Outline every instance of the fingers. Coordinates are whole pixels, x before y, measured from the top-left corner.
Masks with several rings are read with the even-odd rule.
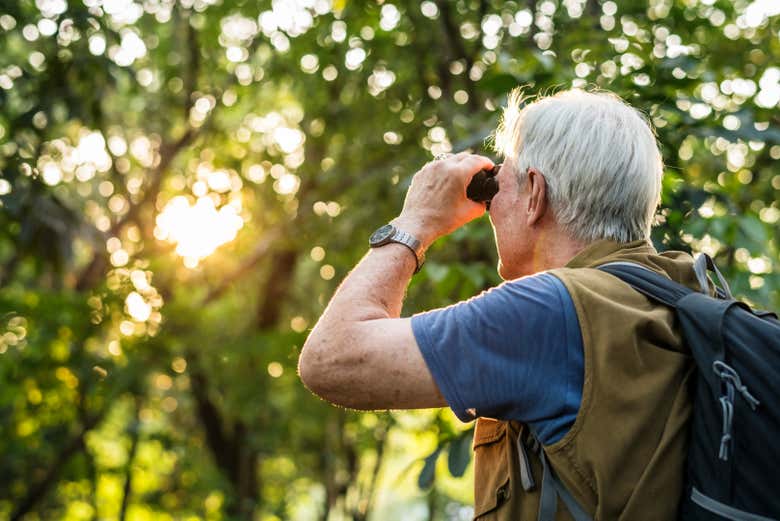
[[[457,162],[472,155],[475,155],[471,149],[469,149],[456,153],[441,153],[436,155],[433,159],[433,161],[453,161]]]
[[[477,158],[483,161],[485,166],[481,168],[491,168],[494,163],[487,157],[475,154],[470,150],[466,150],[455,154],[438,154],[434,160],[435,162],[452,163],[460,163],[466,160],[472,160]]]
[[[449,175],[456,177],[465,184],[474,175],[481,170],[493,168],[494,162],[487,157],[475,154],[473,154],[469,149],[458,153],[445,156],[443,154],[438,156],[435,160],[425,165],[431,167],[440,172],[447,171]]]
[[[478,172],[483,169],[488,169],[493,168],[494,162],[487,157],[469,153],[462,153],[457,156],[460,156],[457,164],[457,168],[453,169],[455,174],[462,178],[469,179]]]
[[[494,162],[490,158],[474,154],[468,154],[459,159],[459,165],[468,168],[474,167],[480,169],[487,168],[491,168],[494,166]]]

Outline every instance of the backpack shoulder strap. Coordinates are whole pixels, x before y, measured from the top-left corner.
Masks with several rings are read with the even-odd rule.
[[[701,253],[696,259],[694,263],[694,271],[703,293],[707,294],[709,292],[708,271],[712,272],[716,276],[720,286],[715,285],[716,297],[723,299],[734,300],[730,289],[728,283],[719,270],[710,256],[705,253]]]
[[[554,472],[548,461],[543,448],[539,452],[543,467],[542,485],[540,499],[540,507],[538,512],[537,521],[550,521],[555,519],[557,508],[557,499],[560,497],[574,521],[593,521],[593,519],[578,502]]]
[[[619,278],[647,297],[659,303],[676,308],[680,299],[695,292],[689,288],[673,281],[639,264],[628,262],[612,262],[597,267],[601,270]]]

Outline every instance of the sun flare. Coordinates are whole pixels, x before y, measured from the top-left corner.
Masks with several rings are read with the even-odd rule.
[[[156,219],[155,237],[177,244],[176,253],[184,258],[184,264],[190,268],[196,267],[200,260],[211,254],[220,246],[233,240],[244,223],[235,205],[227,204],[218,209],[209,196],[199,197],[193,205],[186,196],[177,196],[170,200]]]

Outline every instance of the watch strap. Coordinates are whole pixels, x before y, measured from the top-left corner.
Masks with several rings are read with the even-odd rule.
[[[381,227],[373,233],[369,241],[369,246],[373,248],[380,247],[393,242],[401,244],[409,248],[415,257],[416,265],[415,273],[419,272],[424,262],[424,250],[420,241],[415,237],[409,233],[404,231],[392,224],[388,224]],[[386,232],[384,231],[389,228]]]
[[[390,239],[392,242],[396,242],[407,246],[415,256],[417,267],[416,265],[415,273],[419,272],[424,262],[424,253],[420,241],[410,234],[394,226],[395,232]]]

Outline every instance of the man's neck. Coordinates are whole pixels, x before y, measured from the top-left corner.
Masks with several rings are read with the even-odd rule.
[[[573,258],[587,246],[587,244],[572,238],[567,234],[557,230],[541,231],[534,243],[532,253],[523,267],[523,275],[529,275],[547,270],[563,267]]]
[[[538,255],[544,264],[544,269],[550,269],[559,268],[564,266],[587,246],[585,243],[572,239],[565,235],[560,234],[552,241],[540,241],[536,243],[534,255]]]

